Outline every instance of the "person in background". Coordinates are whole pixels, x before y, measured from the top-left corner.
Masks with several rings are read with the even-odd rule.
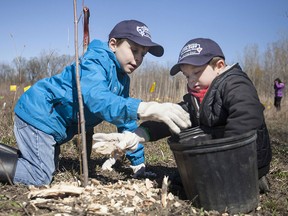
[[[275,106],[277,111],[280,111],[281,109],[281,102],[283,95],[283,91],[285,87],[285,84],[278,78],[277,77],[274,81],[274,87],[275,93],[274,102],[274,106]]]
[[[214,139],[239,135],[252,131],[257,131],[257,150],[258,170],[259,184],[260,192],[264,193],[269,191],[269,186],[266,177],[269,171],[272,155],[269,134],[267,129],[263,112],[264,108],[260,101],[256,90],[252,82],[247,75],[241,68],[238,63],[231,65],[227,65],[225,61],[225,57],[219,45],[213,40],[206,38],[196,38],[187,42],[182,49],[179,56],[178,63],[171,68],[170,73],[174,77],[180,70],[187,79],[188,94],[184,95],[183,101],[179,103],[183,108],[189,111],[192,127],[199,127]],[[105,134],[97,133],[93,135],[94,141],[99,141],[106,145],[114,142],[118,140],[123,144],[125,141],[128,146],[136,145],[140,142],[155,141],[173,135],[167,125],[153,121],[145,121],[133,133],[127,134],[114,133],[110,134]]]
[[[191,126],[189,114],[177,104],[169,103],[145,102],[139,99],[129,97],[130,79],[128,75],[134,72],[141,64],[147,52],[157,57],[163,56],[164,50],[162,46],[152,41],[150,31],[144,23],[136,20],[124,20],[116,25],[109,34],[109,42],[94,40],[90,43],[86,53],[80,60],[79,70],[85,118],[87,141],[89,156],[91,151],[92,143],[93,128],[101,122],[106,121],[117,126],[119,132],[126,131],[134,131],[137,127],[137,120],[152,120],[164,122],[174,133],[179,133],[181,128],[186,128]],[[78,118],[79,108],[76,84],[76,66],[74,62],[65,68],[61,73],[38,81],[21,96],[15,107],[14,132],[19,150],[14,150],[1,143],[0,148],[0,157],[1,161],[0,172],[0,182],[19,183],[39,186],[51,183],[59,155],[60,145],[72,139],[78,132]],[[133,167],[144,163],[144,154],[143,145],[129,147],[130,153],[127,153]],[[90,137],[91,143],[88,142]]]

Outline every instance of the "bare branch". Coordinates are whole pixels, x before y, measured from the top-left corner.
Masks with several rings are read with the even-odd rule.
[[[81,125],[82,143],[82,153],[83,167],[84,183],[84,187],[86,187],[88,183],[88,168],[87,157],[86,142],[86,138],[85,134],[86,132],[85,125],[85,121],[83,103],[81,89],[79,71],[79,65],[78,46],[78,30],[77,11],[77,5],[76,0],[74,0],[74,26],[75,46],[76,74],[76,79],[78,96],[79,106],[80,117],[79,121]]]

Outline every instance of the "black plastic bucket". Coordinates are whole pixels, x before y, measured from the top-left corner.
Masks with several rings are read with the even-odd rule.
[[[225,212],[233,214],[250,212],[256,208],[258,204],[258,179],[257,160],[256,141],[257,135],[255,131],[251,131],[242,135],[227,138],[203,140],[191,139],[180,140],[176,142],[171,139],[168,140],[170,148],[173,152],[187,198],[192,201],[192,205],[198,208],[203,208],[206,210],[215,210],[221,213]]]

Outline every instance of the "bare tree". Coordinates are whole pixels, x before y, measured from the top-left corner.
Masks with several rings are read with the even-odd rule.
[[[15,58],[14,57],[13,62],[16,67],[16,69],[18,73],[18,84],[22,84],[20,83],[25,82],[25,80],[23,80],[23,74],[25,73],[25,69],[27,61],[26,58],[19,56]]]
[[[13,80],[15,80],[15,76],[17,76],[16,71],[14,68],[7,64],[0,64],[0,78],[1,82],[6,83],[9,81],[10,83]]]
[[[69,55],[60,55],[55,51],[48,51],[50,52],[43,51],[40,56],[39,60],[41,64],[41,67],[45,70],[41,71],[42,73],[42,77],[49,77],[57,74],[61,72],[67,65],[71,64],[74,59],[74,57]]]
[[[43,67],[41,67],[41,64],[38,58],[34,57],[27,62],[27,67],[26,65],[27,71],[26,76],[28,81],[29,80],[31,83],[35,83],[38,80],[42,78],[42,74],[41,72],[43,69]]]
[[[271,88],[265,88],[269,90],[270,96],[273,92],[273,86],[272,88],[275,79],[279,78],[285,82],[285,79],[287,82],[288,76],[288,60],[287,62],[288,56],[288,38],[287,36],[283,36],[280,40],[271,44],[269,44],[264,54],[264,70],[266,74],[266,80],[268,80],[271,87]]]

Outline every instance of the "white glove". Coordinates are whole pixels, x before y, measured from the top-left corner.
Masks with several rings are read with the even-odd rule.
[[[184,129],[190,127],[191,123],[189,113],[184,110],[180,105],[172,103],[168,103],[148,102],[141,102],[139,105],[137,113],[140,119],[143,120],[152,120],[166,123],[173,132],[178,134],[181,130],[179,129]]]
[[[106,154],[110,154],[116,150],[117,149],[119,149],[123,151],[134,151],[137,149],[139,142],[141,142],[150,141],[147,139],[149,139],[147,134],[143,128],[140,127],[136,129],[134,133],[127,131],[122,132],[124,133],[96,133],[93,135],[93,139],[95,143],[94,145],[93,143],[93,149],[94,149],[99,153]]]
[[[107,134],[99,133],[93,135],[93,141],[95,142],[92,147],[95,151],[96,152],[105,155],[110,155],[115,151],[118,149],[116,145],[115,141],[110,140],[108,137],[106,137],[106,142],[104,141]]]
[[[107,159],[103,164],[101,168],[103,169],[101,170],[107,170],[112,171],[113,170],[112,167],[116,162],[116,159],[114,157],[110,157],[112,158]]]

